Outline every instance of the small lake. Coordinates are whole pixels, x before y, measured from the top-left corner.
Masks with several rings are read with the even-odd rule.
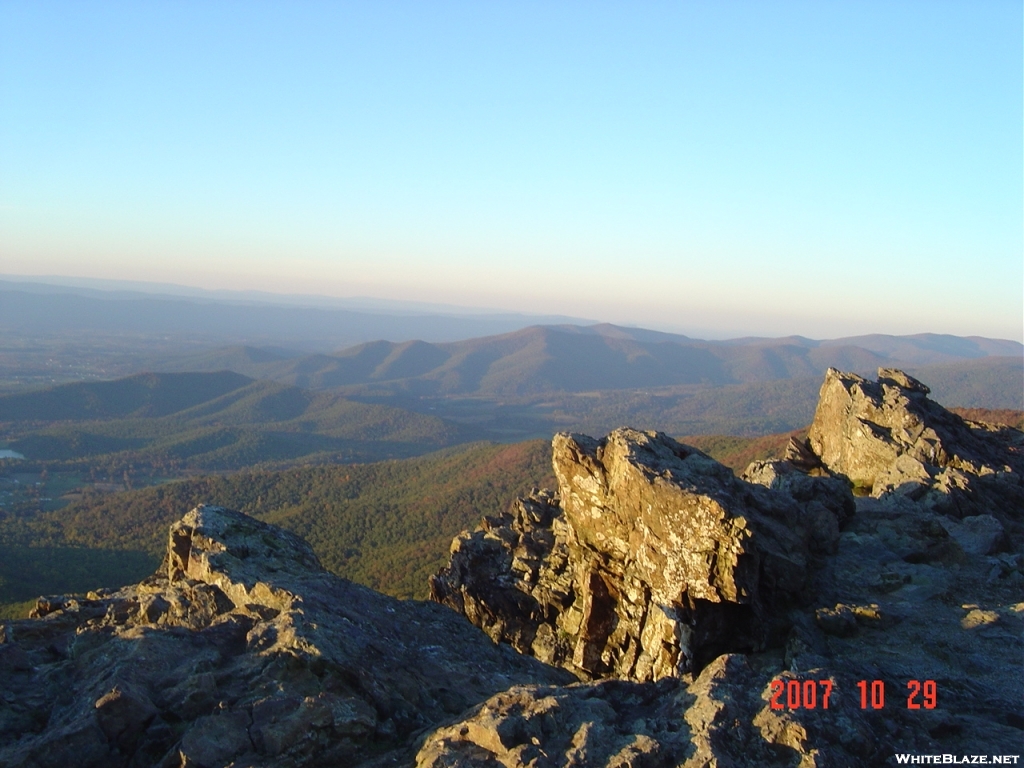
[[[24,459],[25,456],[17,452],[7,449],[0,449],[0,459]]]

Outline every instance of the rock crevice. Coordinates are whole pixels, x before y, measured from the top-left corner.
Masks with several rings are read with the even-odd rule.
[[[835,546],[841,515],[848,514],[853,501],[844,483],[804,475],[771,485],[790,465],[761,468],[761,475],[773,477],[764,483],[748,483],[703,453],[659,433],[620,429],[601,441],[574,434],[558,434],[553,441],[553,465],[560,489],[518,500],[509,513],[455,539],[450,565],[431,580],[431,597],[460,611],[497,641],[508,641],[519,651],[568,668],[584,679],[610,676],[643,681],[695,672],[721,652],[761,650],[783,627],[785,610],[805,589],[812,560]],[[810,505],[796,501],[802,495],[821,498]]]

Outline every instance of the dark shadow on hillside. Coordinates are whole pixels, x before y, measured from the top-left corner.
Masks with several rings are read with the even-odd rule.
[[[115,588],[137,582],[155,571],[159,563],[158,558],[140,550],[117,550],[74,547],[0,545],[0,603],[22,602],[41,595],[79,593],[102,588]]]

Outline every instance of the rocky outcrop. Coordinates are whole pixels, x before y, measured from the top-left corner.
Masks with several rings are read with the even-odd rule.
[[[76,597],[39,598],[34,619],[0,622],[0,766],[287,767],[341,765],[365,768],[707,768],[711,766],[813,768],[892,765],[894,755],[1019,755],[1024,729],[1024,601],[1019,455],[1021,433],[955,420],[907,376],[885,371],[877,384],[831,371],[810,441],[793,443],[782,461],[754,462],[740,479],[702,453],[656,433],[618,430],[603,441],[563,434],[553,442],[559,493],[536,492],[454,540],[450,564],[431,582],[432,594],[473,622],[438,604],[397,601],[328,574],[300,538],[235,512],[200,506],[171,528],[165,560],[157,574],[138,585]],[[867,458],[828,433],[845,429]],[[854,502],[847,476],[867,492]]]
[[[906,498],[943,514],[960,518],[988,514],[1005,506],[1024,507],[1024,443],[1018,430],[968,422],[929,399],[929,388],[900,370],[881,368],[876,382],[829,368],[820,392],[819,401],[806,443],[826,468],[849,479],[859,493],[897,503]]]
[[[508,641],[519,651],[565,667],[585,679],[609,676],[642,681],[694,672],[723,652],[760,650],[785,627],[785,610],[805,591],[811,560],[835,548],[841,516],[848,514],[853,502],[845,485],[830,479],[788,478],[789,465],[774,468],[775,491],[736,478],[730,470],[709,457],[662,434],[619,429],[600,442],[581,435],[558,434],[553,441],[553,463],[560,494],[541,493],[518,501],[506,516],[487,519],[477,532],[462,534],[453,544],[450,565],[431,580],[431,596],[463,613],[497,641]]]
[[[572,677],[493,643],[463,619],[439,605],[397,601],[326,573],[307,543],[289,533],[236,512],[207,506],[195,509],[171,528],[166,559],[158,574],[135,586],[81,598],[39,599],[34,619],[6,622],[0,631],[0,766],[94,766],[357,765],[382,754],[402,754],[415,734],[515,684],[567,681]]]
[[[1021,552],[1020,432],[963,421],[928,399],[925,387],[897,371],[881,371],[878,383],[832,371],[826,379],[810,441],[791,443],[782,461],[754,462],[739,480],[699,452],[655,433],[619,430],[602,441],[565,434],[554,439],[553,459],[560,492],[537,492],[453,541],[450,564],[432,581],[432,596],[462,612],[495,639],[587,678],[627,678],[562,687],[524,686],[499,694],[459,721],[428,736],[416,759],[418,768],[448,766],[851,766],[891,764],[894,754],[1018,754],[1024,727],[1024,678],[1019,674],[1024,634],[1024,557]],[[829,709],[770,705],[774,685],[823,692],[826,680],[834,695]],[[886,698],[880,709],[861,701],[860,686],[878,682]],[[936,696],[924,702],[925,680]]]
[[[843,478],[834,476],[818,467],[813,468],[811,475],[802,468],[801,459],[792,459],[789,452],[784,460],[756,461],[750,464],[740,477],[747,482],[765,487],[792,500],[798,506],[801,525],[809,532],[809,544],[815,553],[835,554],[840,528],[855,512],[855,503],[848,483]]]

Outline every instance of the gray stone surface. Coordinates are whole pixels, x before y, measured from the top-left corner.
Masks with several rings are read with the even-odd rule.
[[[684,723],[680,729],[663,728],[658,717],[629,720],[621,712],[643,709],[625,690],[602,683],[551,689],[525,687],[497,696],[458,723],[431,735],[420,750],[418,766],[721,765],[851,766],[892,764],[893,754],[1019,754],[1024,738],[1024,563],[1020,491],[1022,435],[1018,431],[963,421],[928,399],[926,387],[897,371],[881,371],[878,383],[830,370],[809,441],[790,445],[785,461],[754,462],[739,480],[699,452],[657,434],[618,430],[602,442],[578,436],[557,436],[552,451],[560,491],[519,500],[509,513],[455,539],[450,564],[432,582],[433,595],[465,614],[495,638],[583,677],[655,678],[663,689],[664,722]],[[679,610],[663,635],[644,634],[651,604],[685,605],[686,594],[715,595],[718,606],[773,605],[773,609],[720,615],[716,631],[695,640],[698,617]],[[800,563],[801,588],[765,590],[737,565],[750,553],[781,550]],[[767,705],[773,680],[834,687],[831,709],[775,709]],[[860,708],[859,681],[884,681],[885,709]],[[626,653],[633,643],[645,652],[659,644],[672,663],[644,667]],[[580,664],[581,653],[596,637],[603,666]],[[937,702],[932,709],[910,685],[936,684]],[[722,574],[715,551],[742,552]],[[564,714],[564,726],[547,732],[543,725],[555,710]],[[752,617],[761,624],[761,645],[750,643]],[[603,600],[605,622],[587,623]],[[716,639],[702,660],[699,641],[711,638]],[[790,536],[777,538],[773,524],[780,521]],[[736,519],[743,519],[743,536],[734,537]],[[570,715],[584,699],[587,715]],[[690,649],[698,664],[680,664]],[[775,643],[780,623],[787,628],[782,642]],[[598,709],[589,698],[596,695],[608,706]],[[582,744],[591,762],[578,761]]]
[[[993,513],[1003,525],[1020,525],[1013,515],[1002,515],[1003,507],[1024,508],[1024,438],[1018,430],[966,421],[928,398],[929,388],[901,371],[881,368],[876,383],[856,375],[829,368],[820,392],[819,401],[806,443],[827,469],[848,478],[860,493],[887,500],[895,506],[906,501],[916,502],[942,513],[959,518]]]
[[[0,702],[0,766],[93,766],[356,765],[378,754],[403,754],[413,735],[514,684],[570,681],[572,676],[494,644],[461,617],[436,604],[398,601],[326,573],[306,542],[289,533],[236,512],[208,506],[190,512],[170,529],[167,557],[157,574],[140,584],[100,596],[39,599],[35,619],[6,622],[0,653],[0,677],[5,695]]]
[[[122,590],[38,599],[33,619],[0,622],[0,767],[87,766],[453,768],[652,768],[884,766],[897,754],[1020,754],[1024,736],[1024,506],[1019,500],[1022,435],[1017,431],[964,422],[927,399],[927,389],[899,372],[883,371],[877,383],[830,371],[809,441],[792,445],[784,460],[751,464],[741,480],[707,456],[659,434],[620,429],[601,442],[573,434],[556,437],[553,457],[560,493],[538,492],[455,539],[449,564],[432,582],[432,595],[450,606],[394,600],[325,573],[309,546],[291,534],[228,510],[200,506],[170,528],[166,560],[154,577]],[[884,681],[885,708],[861,707],[858,682]],[[935,707],[913,691],[912,682],[935,681]],[[803,706],[788,707],[790,692],[799,690]],[[864,493],[853,502],[846,477]]]
[[[488,519],[478,530],[455,539],[449,566],[431,580],[432,597],[462,612],[497,641],[508,641],[520,651],[568,668],[583,679],[609,676],[644,681],[695,671],[722,652],[761,650],[785,630],[785,613],[805,589],[814,562],[837,547],[840,523],[853,512],[853,498],[845,482],[831,477],[811,478],[786,462],[758,465],[753,471],[757,483],[746,483],[713,459],[662,434],[619,429],[600,442],[581,435],[557,435],[553,442],[553,462],[560,489],[519,500],[505,517]]]

